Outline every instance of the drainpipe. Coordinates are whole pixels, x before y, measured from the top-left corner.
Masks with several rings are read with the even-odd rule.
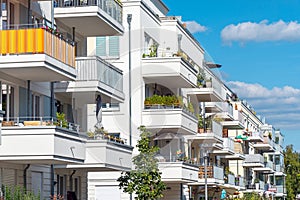
[[[50,174],[51,178],[50,176],[51,180],[51,185],[50,190],[51,188],[50,195],[53,196],[54,196],[54,166],[55,165],[51,164],[51,176]]]
[[[23,173],[23,183],[24,181],[23,185],[24,184],[25,193],[27,193],[27,171],[30,166],[30,164],[27,164],[27,165],[24,170]]]
[[[51,82],[50,85],[50,94],[51,92],[50,99],[50,114],[51,118],[54,117],[55,117],[54,112],[54,82]]]
[[[31,11],[31,0],[28,0],[28,14],[27,18],[28,16],[27,21],[28,27],[30,27],[31,21],[31,14],[32,16]],[[1,7],[1,11],[2,13],[2,9]]]
[[[70,191],[73,191],[73,185],[72,178],[73,176],[76,172],[76,170],[73,170],[72,174],[70,176],[70,181],[69,179],[70,183]]]
[[[30,80],[27,80],[27,115],[26,113],[27,117],[30,117],[30,104],[31,106],[30,97]]]
[[[129,144],[131,147],[132,143],[132,124],[131,119],[132,121],[132,115],[131,94],[131,28],[132,14],[128,14],[127,17],[128,26],[129,32],[128,31],[129,37]]]
[[[129,145],[132,146],[132,119],[131,96],[131,28],[132,14],[127,14],[127,19],[129,32]],[[132,200],[132,194],[130,194],[130,200]]]

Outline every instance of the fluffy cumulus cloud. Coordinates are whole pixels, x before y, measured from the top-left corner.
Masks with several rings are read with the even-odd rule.
[[[266,20],[264,20],[258,23],[252,22],[246,22],[240,23],[236,25],[235,24],[231,24],[225,27],[221,32],[221,36],[222,40],[226,43],[230,43],[236,41],[236,42],[245,43],[251,41],[261,42],[266,41],[300,41],[300,24],[296,21],[285,22],[281,20],[276,22],[270,23]]]
[[[208,29],[206,27],[201,25],[195,21],[187,21],[183,23],[186,23],[187,29],[192,33],[204,32]]]
[[[234,91],[238,94],[239,98],[243,99],[247,99],[247,101],[254,109],[258,114],[266,118],[267,122],[274,125],[277,129],[278,128],[293,130],[300,130],[300,89],[295,88],[287,86],[281,88],[277,87],[270,89],[266,88],[259,84],[253,84],[242,82],[234,81],[236,82],[228,82],[227,85]]]

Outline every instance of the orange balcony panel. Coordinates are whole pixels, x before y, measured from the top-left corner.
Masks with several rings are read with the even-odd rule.
[[[10,54],[29,54],[44,53],[57,59],[64,63],[74,67],[75,63],[75,47],[56,36],[49,32],[41,28],[36,29],[32,29],[10,30],[2,30],[0,33],[1,49],[0,53],[3,55]],[[51,46],[53,42],[54,48]]]
[[[47,30],[42,28],[27,28],[29,29],[7,30],[0,30],[0,72],[2,72],[20,79],[36,81],[52,81],[75,80],[76,76],[75,63],[75,46],[71,43],[58,36],[53,34]],[[42,76],[36,76],[36,74],[42,74]]]

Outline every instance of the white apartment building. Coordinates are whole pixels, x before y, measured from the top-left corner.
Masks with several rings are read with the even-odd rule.
[[[269,189],[265,185],[273,185],[277,192],[272,194],[280,198],[285,196],[282,149],[283,135],[267,125],[229,89],[215,73],[213,68],[221,67],[204,59],[205,52],[199,43],[186,28],[180,17],[168,16],[168,7],[160,0],[129,0],[121,2],[117,0],[77,1],[78,0],[34,1],[2,0],[0,45],[1,50],[0,69],[0,110],[1,134],[0,157],[0,184],[5,186],[19,185],[40,194],[42,199],[54,194],[76,195],[77,199],[114,199],[129,199],[129,195],[119,190],[117,179],[122,171],[129,171],[132,167],[131,158],[138,153],[135,146],[139,137],[138,127],[143,125],[153,133],[152,144],[161,147],[157,157],[163,180],[167,186],[163,199],[203,199],[205,193],[204,164],[207,160],[207,181],[209,198],[219,198],[223,189],[230,195],[240,195],[245,192],[254,192],[266,193]],[[96,115],[96,99],[100,94],[101,100],[103,130],[95,135]],[[56,112],[65,113],[68,123],[56,118]],[[269,130],[274,135],[270,138],[265,135]],[[255,188],[255,179],[259,181],[259,188]]]
[[[125,32],[122,23],[122,4],[118,1],[105,0],[97,1],[21,1],[1,1],[0,35],[1,39],[0,84],[1,97],[0,102],[1,118],[0,173],[0,181],[2,188],[19,186],[40,195],[43,200],[55,195],[62,195],[66,198],[88,199],[88,173],[100,171],[125,171],[131,169],[132,148],[122,138],[124,133],[109,131],[105,136],[101,135],[87,136],[89,130],[87,113],[93,114],[96,122],[95,107],[95,98],[101,93],[102,102],[119,102],[125,100],[122,85],[122,71],[96,56],[90,57],[87,51],[87,37],[96,36],[121,35]],[[57,119],[56,112],[65,113],[65,119]],[[100,195],[104,188],[94,188],[93,193]],[[0,193],[6,195],[6,189]]]

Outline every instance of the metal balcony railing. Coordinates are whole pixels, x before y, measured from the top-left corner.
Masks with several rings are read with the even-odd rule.
[[[99,81],[111,87],[112,88],[117,90],[121,92],[123,91],[123,76],[122,71],[99,57],[95,56],[96,57],[80,57],[76,58],[76,67],[78,72],[77,79],[77,80],[82,81]]]
[[[122,24],[122,6],[121,1],[117,0],[58,0],[54,2],[54,7],[60,7],[64,8],[69,7],[82,7],[93,6],[97,6],[106,13],[121,24]]]
[[[5,127],[35,127],[33,128],[44,126],[55,126],[59,127],[73,131],[79,132],[79,128],[80,128],[78,124],[68,122],[65,120],[60,120],[54,117],[47,116],[45,117],[37,117],[27,116],[23,116],[21,117],[13,117],[5,118],[5,121],[2,122],[2,126]]]

